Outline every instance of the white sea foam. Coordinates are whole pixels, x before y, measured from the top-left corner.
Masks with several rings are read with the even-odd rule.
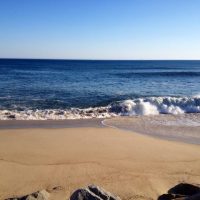
[[[107,118],[115,116],[123,116],[146,115],[170,114],[179,115],[177,114],[191,113],[200,113],[200,96],[195,96],[193,97],[155,97],[141,98],[131,99],[123,101],[115,102],[107,106],[103,107],[88,108],[82,109],[77,108],[65,109],[55,109],[33,110],[25,110],[21,111],[13,110],[0,110],[0,120],[14,119],[19,120],[45,120],[52,119],[56,120],[63,119],[71,119],[94,118]]]
[[[115,114],[109,113],[108,108],[109,107],[96,107],[98,108],[93,108],[81,109],[75,108],[63,110],[64,109],[55,109],[35,110],[26,110],[22,111],[12,110],[13,111],[7,110],[0,110],[0,120],[16,119],[17,120],[55,120],[74,119],[80,119],[99,118],[107,118],[113,116],[115,116]]]
[[[195,95],[193,95],[193,98],[200,98],[200,93],[199,93]]]
[[[148,98],[142,98],[131,100],[127,100],[113,105],[114,109],[118,110],[121,115],[130,115],[128,116],[135,115],[147,115],[168,114],[173,114],[194,113],[199,113],[200,111],[200,97],[150,97]]]

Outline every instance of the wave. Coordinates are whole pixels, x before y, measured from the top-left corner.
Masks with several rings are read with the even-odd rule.
[[[200,96],[198,95],[192,97],[151,97],[130,99],[122,101],[118,101],[107,105],[109,106],[80,109],[81,108],[60,109],[28,110],[19,111],[17,110],[0,110],[0,120],[16,119],[17,120],[47,120],[52,119],[52,120],[75,119],[100,118],[107,118],[117,116],[124,116],[147,115],[171,114],[178,115],[176,114],[192,113],[200,113]]]
[[[141,98],[130,100],[126,100],[122,102],[114,103],[111,107],[111,111],[117,113],[121,115],[130,115],[128,116],[137,115],[148,115],[169,114],[173,114],[194,113],[199,113],[200,111],[200,99],[199,95],[194,97],[153,97]]]

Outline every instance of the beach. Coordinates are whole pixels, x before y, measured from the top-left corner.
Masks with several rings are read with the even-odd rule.
[[[98,1],[47,1],[31,0],[29,1],[0,1],[0,45],[0,200],[200,200],[200,38],[199,13],[200,1],[173,0],[163,1],[149,0],[123,1],[106,0]]]
[[[43,189],[45,189],[50,192],[50,199],[62,200],[68,199],[75,189],[92,184],[98,185],[118,196],[122,199],[139,199],[144,200],[157,199],[158,196],[164,193],[171,187],[180,182],[199,183],[200,169],[200,146],[176,141],[169,141],[140,134],[132,131],[128,131],[102,126],[98,121],[77,126],[75,123],[71,126],[63,126],[54,128],[46,126],[31,126],[27,127],[21,126],[11,128],[11,122],[2,121],[1,126],[5,123],[5,127],[0,130],[0,199],[4,199],[16,196],[22,196]],[[48,120],[47,124],[53,122]],[[13,121],[16,124],[21,122]]]

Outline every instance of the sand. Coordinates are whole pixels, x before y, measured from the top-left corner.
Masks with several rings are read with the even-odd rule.
[[[164,193],[172,186],[182,181],[190,183],[199,183],[200,179],[200,146],[177,142],[167,141],[135,133],[112,128],[88,127],[80,127],[76,128],[59,128],[55,129],[47,128],[0,129],[0,199],[28,194],[38,190],[45,189],[51,192],[51,199],[58,200],[68,199],[71,193],[76,189],[93,183],[100,186],[124,199],[146,199],[156,199],[159,195]],[[55,190],[51,189],[56,186],[60,187]]]

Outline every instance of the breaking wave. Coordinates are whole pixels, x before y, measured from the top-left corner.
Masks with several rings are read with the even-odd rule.
[[[171,114],[178,115],[176,114],[192,113],[200,113],[200,96],[198,95],[192,97],[151,97],[131,99],[112,103],[107,106],[81,109],[80,108],[60,109],[55,109],[33,110],[29,109],[21,111],[15,110],[0,110],[0,120],[16,119],[17,120],[57,120],[72,119],[103,118],[107,118],[117,116],[124,116],[147,115]]]
[[[140,98],[132,100],[126,100],[122,102],[116,103],[115,103],[111,106],[111,110],[114,112],[121,113],[119,114],[131,116],[134,115],[148,115],[169,114],[173,114],[194,113],[199,113],[200,111],[200,99],[199,95],[194,97],[156,97]]]

